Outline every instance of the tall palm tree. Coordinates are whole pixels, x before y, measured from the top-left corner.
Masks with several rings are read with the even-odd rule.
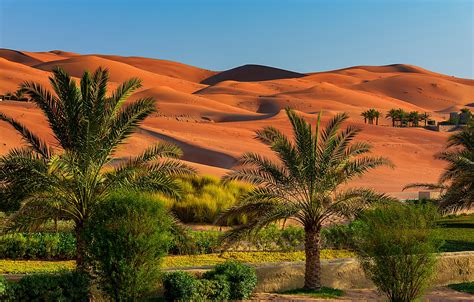
[[[109,76],[107,69],[98,68],[93,74],[85,72],[80,81],[80,86],[63,70],[55,69],[50,80],[54,93],[37,84],[29,82],[22,83],[22,89],[45,114],[59,148],[53,148],[19,122],[1,112],[0,119],[10,124],[17,130],[28,146],[11,150],[8,154],[0,158],[0,192],[6,202],[21,204],[20,208],[11,218],[11,228],[20,229],[39,225],[50,218],[60,216],[72,220],[75,225],[75,234],[77,242],[77,264],[79,269],[85,269],[84,259],[85,247],[82,233],[85,223],[93,213],[96,206],[112,191],[118,188],[126,188],[144,190],[156,190],[173,197],[179,197],[180,187],[174,176],[192,174],[193,170],[178,160],[182,153],[178,147],[167,143],[160,143],[150,147],[141,154],[115,165],[111,165],[116,150],[137,128],[143,120],[155,111],[155,101],[151,98],[144,98],[128,104],[124,104],[128,97],[141,86],[141,80],[134,78],[123,83],[110,95],[106,95]]]
[[[448,165],[444,172],[440,176],[438,183],[434,184],[427,184],[419,183],[407,185],[405,188],[422,187],[430,189],[440,189],[442,193],[440,200],[440,207],[443,212],[450,213],[465,209],[472,209],[474,206],[474,122],[470,122],[462,131],[454,134],[448,139],[447,150],[436,155],[436,158],[447,161]]]
[[[223,178],[227,181],[232,180],[246,181],[256,185],[255,189],[243,196],[239,203],[223,213],[215,223],[220,224],[231,218],[242,215],[247,216],[247,223],[227,232],[223,239],[232,242],[259,230],[270,223],[281,220],[292,219],[298,222],[305,228],[305,251],[306,257],[305,288],[318,290],[321,286],[320,240],[322,224],[336,217],[346,217],[351,218],[360,210],[376,202],[392,200],[386,196],[364,188],[342,189],[342,185],[376,167],[391,164],[388,160],[382,157],[363,156],[370,152],[371,146],[364,142],[351,142],[361,130],[349,126],[345,130],[340,130],[342,123],[348,118],[348,114],[339,114],[330,120],[323,130],[320,126],[321,113],[315,129],[293,111],[287,108],[286,112],[293,129],[294,141],[292,141],[277,129],[270,126],[256,132],[256,138],[268,146],[280,160],[276,163],[255,153],[246,153],[239,159],[240,167]]]

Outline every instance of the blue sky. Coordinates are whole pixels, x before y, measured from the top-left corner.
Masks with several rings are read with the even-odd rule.
[[[0,47],[33,51],[41,51],[58,49],[83,53],[96,53],[141,56],[172,60],[215,70],[222,70],[249,63],[268,65],[302,72],[328,70],[357,65],[382,65],[394,63],[408,63],[451,75],[474,78],[474,0],[360,0],[346,1],[340,0],[322,1],[312,0],[204,0],[134,1],[0,0]]]

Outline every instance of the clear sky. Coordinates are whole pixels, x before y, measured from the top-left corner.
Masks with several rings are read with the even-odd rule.
[[[114,1],[24,0],[0,0],[0,47],[22,50],[39,51],[58,49],[82,53],[96,53],[151,57],[177,61],[214,70],[222,70],[249,63],[261,64],[303,72],[327,70],[357,65],[382,65],[396,63],[414,64],[434,71],[456,76],[474,78],[474,0],[334,0],[322,1],[312,0],[222,0]]]

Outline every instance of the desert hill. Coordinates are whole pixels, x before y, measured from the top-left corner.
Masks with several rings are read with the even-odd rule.
[[[131,101],[146,96],[154,97],[157,101],[158,113],[146,121],[128,143],[118,151],[117,156],[123,158],[141,151],[155,141],[165,140],[177,143],[184,151],[184,160],[195,166],[203,173],[221,175],[233,167],[236,158],[246,151],[262,153],[271,156],[267,148],[253,139],[255,130],[265,126],[272,125],[291,135],[290,127],[282,109],[289,106],[301,112],[308,120],[315,121],[317,113],[323,112],[323,123],[338,112],[348,112],[350,116],[349,124],[364,128],[360,138],[369,141],[374,147],[374,154],[388,156],[396,165],[395,170],[383,168],[355,181],[354,185],[366,185],[385,192],[399,192],[405,184],[418,181],[435,182],[445,164],[432,158],[435,153],[441,151],[449,134],[429,131],[421,128],[391,128],[391,121],[382,117],[378,126],[364,124],[360,112],[373,107],[385,113],[392,108],[402,108],[408,111],[428,112],[435,120],[446,119],[449,113],[474,104],[474,80],[457,78],[433,72],[413,65],[397,64],[382,66],[358,66],[330,71],[303,73],[258,65],[246,65],[219,72],[169,61],[147,58],[94,54],[84,55],[58,50],[43,52],[34,52],[0,49],[0,95],[15,91],[22,81],[35,81],[49,87],[48,76],[54,67],[61,67],[78,79],[85,70],[93,70],[100,66],[109,68],[111,76],[111,89],[130,77],[140,77],[143,81],[143,87],[130,97]],[[11,101],[1,101],[0,111],[18,119],[49,141],[54,142],[42,113],[31,103]],[[5,154],[9,149],[20,146],[22,142],[12,128],[4,123],[0,123],[0,154]]]

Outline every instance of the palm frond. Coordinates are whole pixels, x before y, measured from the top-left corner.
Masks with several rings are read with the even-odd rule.
[[[0,120],[4,121],[10,124],[21,136],[24,141],[37,153],[41,155],[46,158],[49,158],[53,154],[53,150],[49,147],[47,143],[31,132],[29,129],[19,122],[10,117],[9,117],[4,114],[0,112]]]

